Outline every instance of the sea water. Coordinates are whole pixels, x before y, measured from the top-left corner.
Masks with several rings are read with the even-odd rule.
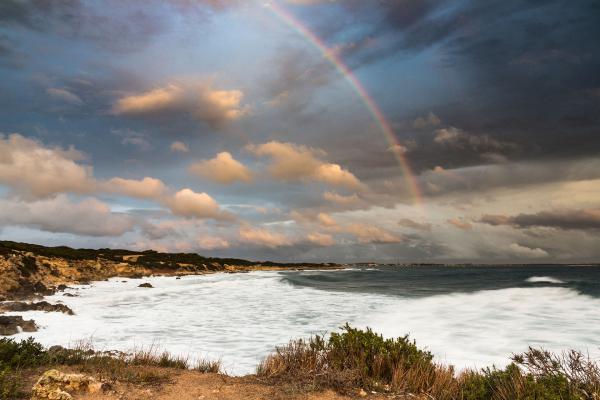
[[[39,332],[18,334],[17,339],[32,336],[45,345],[74,346],[83,340],[99,350],[119,350],[126,351],[155,348],[193,359],[201,358],[220,359],[226,372],[233,374],[254,373],[257,364],[275,347],[295,338],[303,338],[336,330],[347,322],[356,327],[370,327],[388,337],[410,335],[419,346],[432,351],[438,361],[454,365],[459,369],[508,364],[511,354],[527,350],[528,346],[542,347],[555,351],[578,349],[595,358],[600,356],[600,268],[580,266],[553,266],[383,267],[359,268],[337,271],[254,272],[243,274],[218,274],[182,277],[152,277],[141,280],[117,278],[67,289],[77,297],[68,297],[60,293],[45,298],[51,302],[61,302],[72,308],[76,315],[38,312],[17,313],[27,319],[34,319],[40,327]],[[141,282],[150,282],[155,288],[138,288]]]

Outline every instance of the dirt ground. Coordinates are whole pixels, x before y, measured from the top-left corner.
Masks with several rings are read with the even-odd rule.
[[[88,393],[70,393],[75,400],[298,400],[302,399],[313,400],[336,400],[359,399],[363,398],[375,400],[386,399],[404,399],[404,397],[397,397],[392,395],[367,393],[359,389],[353,390],[348,395],[343,395],[330,390],[315,392],[311,392],[284,385],[272,385],[262,382],[253,376],[241,377],[232,377],[220,374],[202,373],[194,371],[168,370],[157,369],[157,371],[166,371],[169,376],[169,382],[156,385],[144,385],[119,382],[111,384],[109,390],[92,394]],[[42,372],[37,370],[35,376],[29,375],[28,385],[33,385]],[[64,372],[78,372],[76,368],[56,368]]]

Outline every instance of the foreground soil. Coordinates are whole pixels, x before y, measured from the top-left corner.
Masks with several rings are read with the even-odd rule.
[[[291,386],[281,385],[272,385],[253,376],[233,377],[221,374],[147,367],[138,367],[145,369],[148,373],[167,376],[167,383],[138,384],[119,382],[111,382],[107,390],[97,393],[84,393],[70,392],[74,400],[207,400],[297,400],[303,399],[314,400],[340,400],[362,398],[375,399],[405,399],[404,396],[369,393],[357,389],[351,391],[347,394],[341,394],[330,390],[320,391],[311,391]],[[44,370],[28,370],[23,377],[24,388],[23,399],[30,399],[29,391]],[[82,369],[75,367],[56,368],[62,372],[77,373]]]

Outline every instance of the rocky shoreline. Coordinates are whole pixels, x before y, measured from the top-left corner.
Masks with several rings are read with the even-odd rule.
[[[194,253],[161,253],[153,251],[136,252],[128,250],[98,249],[74,249],[66,247],[48,247],[23,243],[0,241],[0,336],[12,335],[21,331],[33,331],[37,329],[34,321],[26,321],[17,315],[5,316],[4,313],[11,312],[35,311],[74,313],[64,304],[52,304],[39,300],[43,297],[67,289],[69,285],[84,284],[116,277],[133,278],[139,279],[150,276],[172,276],[199,275],[215,273],[241,273],[260,270],[266,271],[325,269],[340,269],[344,266],[337,264],[291,264],[267,262],[256,262],[238,259],[222,259],[205,257]]]

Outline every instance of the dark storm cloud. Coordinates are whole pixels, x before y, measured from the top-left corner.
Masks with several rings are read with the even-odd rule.
[[[484,215],[478,222],[495,226],[502,225],[507,225],[519,228],[546,227],[564,230],[596,230],[600,229],[600,209],[595,208],[591,209],[564,209],[538,212],[534,214],[519,214],[515,216],[493,215]]]
[[[275,66],[275,70],[270,71],[264,78],[265,83],[263,88],[271,105],[282,108],[288,113],[296,113],[304,111],[310,104],[312,98],[316,91],[330,82],[335,76],[335,69],[328,60],[321,58],[316,58],[306,49],[289,47],[280,49],[275,60],[271,64]]]
[[[47,29],[52,25],[57,25],[61,23],[67,23],[75,17],[80,11],[81,5],[79,0],[3,0],[0,4],[0,23],[10,25],[22,25],[35,30],[43,30]]]
[[[76,38],[92,42],[104,49],[119,52],[127,52],[134,51],[148,44],[158,35],[170,29],[174,24],[174,20],[169,21],[165,16],[171,14],[182,18],[178,22],[206,22],[206,18],[212,11],[225,9],[237,2],[233,0],[209,0],[199,1],[177,0],[164,1],[156,0],[133,0],[125,2],[118,0],[109,0],[99,4],[86,0],[3,0],[0,4],[0,27],[11,28],[19,27],[38,32],[46,32],[68,38]]]
[[[339,26],[336,32],[329,26],[322,31],[332,46],[349,36],[351,42],[373,44],[368,46],[342,46],[344,59],[355,69],[377,61],[388,60],[393,56],[408,59],[423,51],[433,51],[440,55],[439,72],[452,71],[463,78],[457,90],[447,91],[438,98],[431,98],[429,108],[422,110],[423,114],[433,111],[449,126],[464,130],[474,137],[486,135],[498,141],[516,143],[523,151],[509,154],[515,160],[537,158],[555,159],[597,155],[600,150],[600,103],[594,94],[600,87],[600,54],[597,50],[597,39],[600,35],[600,2],[589,0],[571,2],[560,0],[507,0],[451,2],[445,1],[400,1],[384,0],[373,2],[347,0],[338,3],[351,14],[362,28]],[[482,163],[476,153],[470,156],[464,151],[444,153],[444,162],[454,167]],[[408,156],[418,170],[432,168],[440,151],[419,151]],[[397,130],[401,140],[413,134],[413,130]],[[398,109],[399,118],[407,117]],[[388,117],[396,118],[392,111]]]

